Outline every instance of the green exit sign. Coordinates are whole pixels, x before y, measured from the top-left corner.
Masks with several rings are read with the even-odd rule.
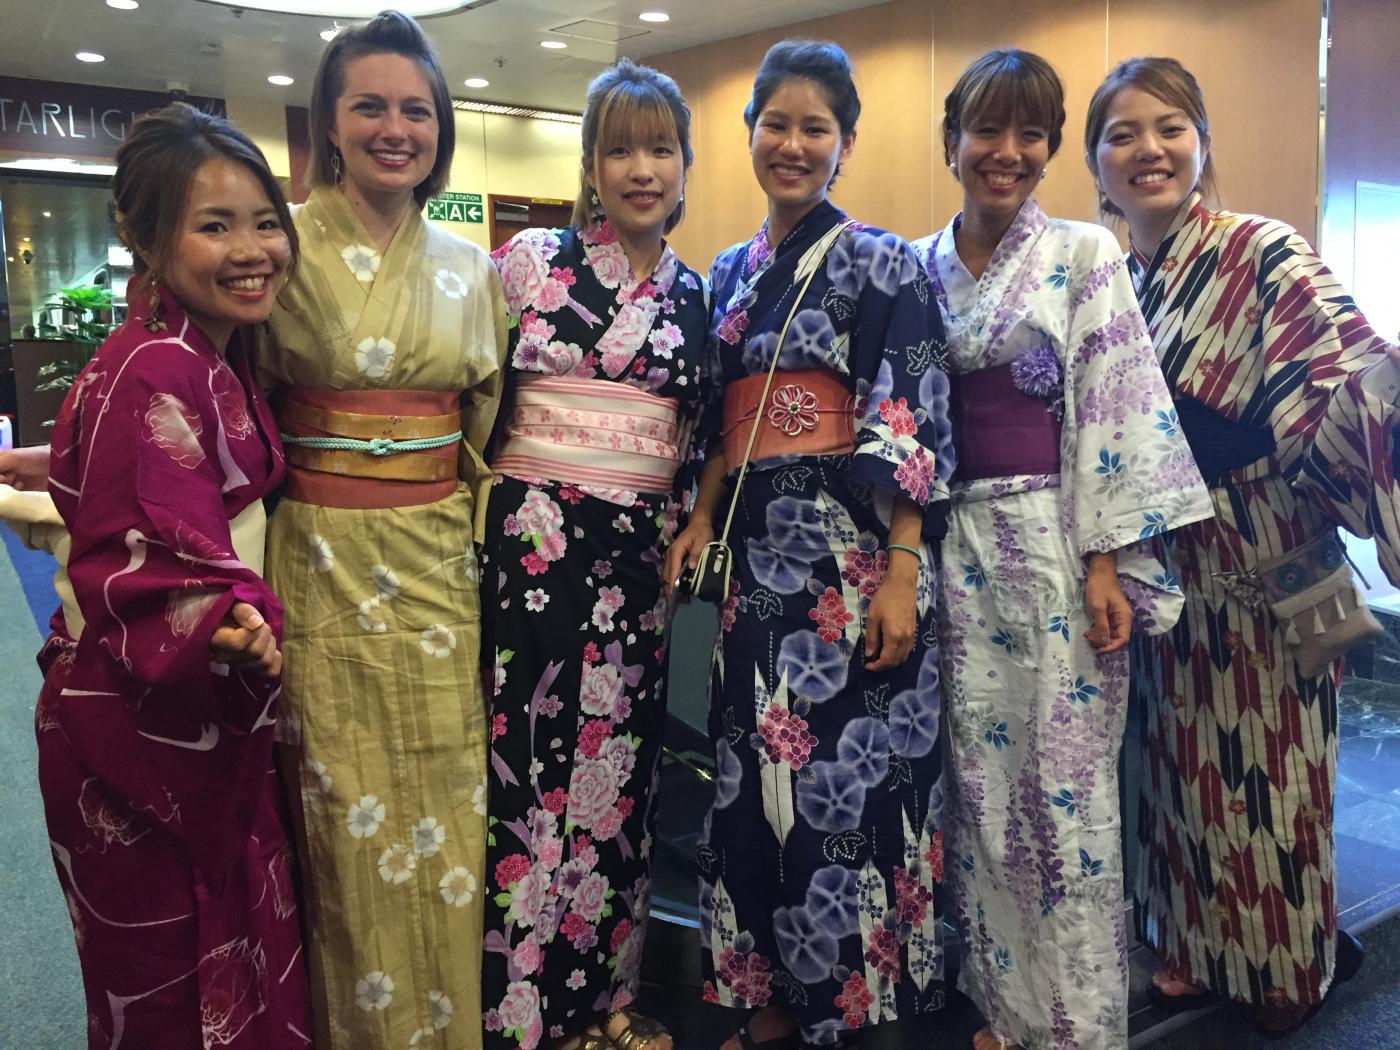
[[[429,199],[427,203],[427,218],[431,220],[473,223],[482,223],[484,218],[484,210],[481,194],[446,192]]]

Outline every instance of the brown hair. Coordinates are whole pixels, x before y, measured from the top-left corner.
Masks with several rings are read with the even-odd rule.
[[[1017,49],[999,49],[986,52],[967,67],[945,98],[943,129],[945,161],[951,161],[963,129],[987,119],[1006,123],[1018,116],[1045,129],[1048,136],[1049,156],[1054,157],[1061,143],[1065,117],[1063,84],[1051,65],[1037,54]]]
[[[1087,110],[1084,139],[1086,163],[1096,178],[1099,174],[1096,153],[1107,123],[1108,111],[1117,95],[1124,87],[1132,86],[1154,96],[1166,105],[1179,109],[1194,126],[1203,144],[1209,139],[1209,123],[1202,91],[1195,77],[1177,59],[1166,57],[1139,57],[1125,60],[1114,67],[1095,91]],[[1212,155],[1207,153],[1201,170],[1198,187],[1209,200],[1218,200],[1218,187]],[[1124,214],[1104,194],[1099,193],[1099,207],[1103,214],[1120,217]]]
[[[680,149],[684,168],[688,170],[694,160],[690,137],[690,110],[674,80],[666,74],[624,58],[608,68],[590,83],[582,123],[581,189],[574,203],[571,221],[575,226],[584,227],[596,220],[597,207],[593,202],[594,188],[589,181],[589,173],[597,171],[603,157],[612,146],[661,140],[675,141]],[[664,231],[668,233],[682,220],[685,205],[682,198],[666,221]]]
[[[275,209],[290,246],[289,273],[295,266],[300,248],[284,194],[256,145],[224,119],[201,111],[185,103],[176,102],[138,119],[116,152],[117,169],[113,179],[118,235],[133,254],[133,270],[138,276],[152,273],[158,278],[167,271],[189,197],[190,187],[198,171],[210,160],[223,159],[240,165],[253,174]]]
[[[418,23],[406,14],[388,9],[369,20],[344,28],[333,38],[323,54],[313,83],[309,118],[311,155],[306,175],[309,186],[334,186],[339,182],[333,162],[339,152],[328,137],[335,126],[335,106],[344,90],[346,65],[353,60],[372,54],[396,54],[417,62],[429,84],[438,125],[437,153],[431,173],[413,189],[414,199],[419,208],[446,187],[455,146],[455,123],[449,88],[436,53]]]

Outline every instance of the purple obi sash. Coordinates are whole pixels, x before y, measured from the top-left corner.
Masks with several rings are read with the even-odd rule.
[[[1060,469],[1060,423],[1045,400],[1023,392],[1014,385],[1010,364],[951,377],[951,413],[957,461],[955,481],[1023,475],[1057,474]]]

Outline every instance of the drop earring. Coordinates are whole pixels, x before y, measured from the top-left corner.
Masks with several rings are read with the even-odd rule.
[[[341,153],[337,147],[332,147],[332,152],[330,161],[330,165],[332,170],[334,181],[337,186],[341,184],[343,180],[343,161]]]
[[[149,331],[154,333],[166,330],[166,325],[160,316],[161,308],[161,300],[158,276],[152,271],[148,278],[150,287],[148,301],[149,315],[143,322],[144,327]]]

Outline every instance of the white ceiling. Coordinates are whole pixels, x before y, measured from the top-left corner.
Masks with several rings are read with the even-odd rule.
[[[162,91],[175,82],[194,94],[305,105],[328,19],[242,11],[202,0],[143,0],[136,11],[117,11],[100,0],[0,0],[0,72],[13,76]],[[425,19],[423,24],[439,50],[454,95],[554,109],[579,111],[588,80],[620,54],[638,58],[883,2],[879,0],[635,0],[619,3],[594,0],[491,0],[476,9]],[[636,16],[650,10],[665,10],[672,18],[665,24],[642,23]],[[292,75],[297,83],[284,89],[268,85],[265,77],[275,73]],[[103,64],[83,64],[72,57],[81,49],[106,55]],[[568,50],[548,51],[538,45],[547,36],[567,41]],[[467,89],[462,81],[476,75],[492,81],[488,89]]]

